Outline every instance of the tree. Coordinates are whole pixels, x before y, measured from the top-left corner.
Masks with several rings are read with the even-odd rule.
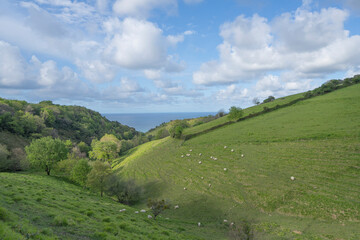
[[[151,209],[154,216],[154,221],[158,215],[162,212],[170,207],[168,203],[165,202],[165,200],[156,200],[148,199],[148,201],[147,206]]]
[[[275,100],[275,97],[273,96],[269,96],[268,98],[263,101],[263,103],[266,103],[271,102]]]
[[[81,185],[81,186],[85,186],[86,185],[87,177],[89,173],[91,170],[91,168],[89,164],[87,159],[79,159],[73,168],[71,172],[71,180]]]
[[[92,151],[89,152],[89,154],[90,158],[91,158],[105,162],[111,163],[114,158],[118,157],[117,149],[117,145],[115,143],[111,142],[103,142],[95,140],[94,139],[91,145],[92,145]]]
[[[51,137],[45,137],[39,139],[33,140],[30,145],[25,148],[26,153],[31,165],[45,169],[47,175],[50,175],[50,171],[52,170],[56,163],[67,158],[68,150],[64,142],[59,139],[54,139]]]
[[[226,114],[225,113],[224,109],[220,109],[216,115],[216,117],[222,117]]]
[[[253,104],[258,105],[260,104],[259,98],[258,97],[254,97],[252,101]]]
[[[228,116],[229,120],[235,120],[235,121],[239,119],[243,116],[243,112],[242,108],[233,106],[229,109],[229,112]]]
[[[169,130],[169,132],[171,137],[180,139],[183,131],[185,128],[189,127],[189,125],[186,120],[176,120],[172,123],[172,127]]]
[[[120,203],[127,204],[127,205],[136,203],[140,198],[140,197],[142,190],[135,182],[134,180],[124,180],[114,174],[112,174],[107,180],[106,188],[105,192],[110,196],[115,196]]]
[[[8,170],[11,164],[11,162],[9,158],[10,154],[10,152],[8,150],[6,145],[4,145],[0,144],[0,171]]]
[[[101,198],[103,196],[103,192],[104,192],[107,180],[111,173],[111,169],[110,164],[106,162],[102,162],[98,160],[96,161],[95,161],[90,172],[87,177],[87,185],[92,188],[96,190],[100,191]]]

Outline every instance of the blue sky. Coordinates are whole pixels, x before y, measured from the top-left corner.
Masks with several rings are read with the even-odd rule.
[[[0,97],[26,100],[32,102],[51,100],[56,104],[79,105],[104,113],[157,112],[213,112],[233,106],[250,107],[255,97],[262,100],[270,95],[280,97],[312,89],[332,78],[344,78],[360,73],[360,0],[292,0],[256,1],[235,0],[71,0],[0,0]]]

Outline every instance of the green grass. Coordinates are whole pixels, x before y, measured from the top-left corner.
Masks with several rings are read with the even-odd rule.
[[[224,218],[237,223],[244,219],[251,222],[260,239],[360,239],[360,84],[320,96],[299,102],[291,106],[267,113],[257,117],[229,125],[186,141],[176,140],[168,138],[150,150],[148,146],[138,146],[136,158],[130,154],[118,165],[121,174],[148,184],[146,196],[154,196],[167,199],[174,204],[179,204],[180,208],[176,211],[169,212],[167,216],[180,220],[201,222],[215,230],[214,235],[208,235],[206,239],[219,239],[227,237],[228,229],[223,222]],[[246,114],[253,111],[261,110],[264,105],[245,110]],[[192,128],[202,131],[205,124]],[[205,237],[198,229],[193,233]],[[223,121],[223,117],[207,124]],[[217,161],[210,159],[210,155],[216,157]],[[294,100],[285,98],[278,100],[289,101]],[[296,99],[302,94],[289,97]],[[291,176],[295,177],[294,181],[289,180]],[[189,157],[180,157],[188,153]],[[149,151],[142,151],[143,147]]]
[[[277,105],[282,105],[290,103],[292,101],[302,98],[304,94],[300,93],[282,98],[280,98],[268,103],[257,105],[244,109],[244,113],[243,117],[245,117],[251,114],[257,113],[263,111],[264,107],[266,107],[271,108],[276,106]],[[209,122],[193,127],[185,129],[183,135],[186,135],[193,134],[205,131],[219,125],[220,125],[230,121],[229,120],[227,116],[222,117]]]
[[[139,209],[129,207],[118,203],[106,197],[102,198],[96,194],[85,190],[81,188],[63,181],[55,177],[32,174],[0,173],[0,239],[122,239],[199,239],[184,232],[180,232],[176,226],[176,221],[170,219],[160,218],[155,221],[147,218],[148,213],[143,213],[135,214],[134,212]],[[124,208],[128,209],[124,212],[118,212]],[[184,223],[183,226],[189,225],[192,223]]]

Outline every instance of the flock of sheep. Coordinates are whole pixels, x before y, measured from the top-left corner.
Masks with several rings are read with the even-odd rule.
[[[191,153],[187,153],[180,156],[182,157],[180,158],[189,157],[191,156]],[[219,160],[216,157],[212,156],[210,156],[210,160],[211,159],[215,161]],[[174,207],[175,211],[177,209],[179,209],[179,205],[175,205]],[[289,178],[293,181],[296,179],[294,178],[296,177],[292,176]],[[139,212],[144,213],[147,211],[143,209]],[[224,167],[223,169],[224,171],[228,171],[228,168]],[[234,224],[233,222],[232,222],[229,224],[231,228]],[[226,219],[224,219],[223,222],[226,223],[229,221]],[[201,227],[201,223],[199,221],[198,223],[198,227]],[[120,212],[122,212],[126,211],[126,209],[121,209]],[[240,154],[241,158],[244,158],[244,154]],[[148,218],[150,219],[153,217],[150,215],[148,215]],[[208,185],[210,189],[211,185],[212,186],[210,182]],[[229,151],[233,152],[236,150],[232,149]],[[224,145],[224,149],[226,149],[229,147],[225,146]],[[202,155],[202,153],[197,154],[201,157]],[[136,215],[137,213],[138,215],[139,211],[135,211]],[[197,162],[200,164],[202,164],[202,161]],[[189,152],[191,152],[194,150],[190,149]],[[185,187],[182,189],[187,190],[187,188]],[[204,180],[204,177],[201,177],[202,180]],[[189,171],[192,171],[190,168]]]

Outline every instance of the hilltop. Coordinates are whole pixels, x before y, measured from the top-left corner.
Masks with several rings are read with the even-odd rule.
[[[291,238],[304,239],[358,239],[360,235],[359,175],[360,117],[360,83],[322,95],[296,102],[291,105],[209,131],[188,140],[167,138],[147,143],[129,151],[114,167],[119,173],[143,182],[152,182],[152,187],[147,191],[148,196],[156,195],[179,205],[181,210],[172,217],[202,222],[223,232],[223,219],[237,223],[245,220],[251,223],[254,230],[270,239],[287,239]],[[184,133],[204,131],[206,124],[187,129]],[[224,117],[214,121],[226,121]]]

